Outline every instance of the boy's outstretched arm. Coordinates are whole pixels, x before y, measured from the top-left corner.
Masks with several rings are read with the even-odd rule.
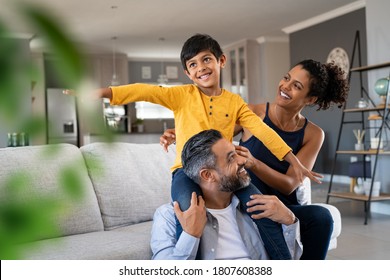
[[[94,100],[104,98],[112,99],[112,92],[111,88],[100,88],[95,90],[91,93],[87,95],[89,96],[85,97],[90,100]],[[69,89],[65,89],[63,92],[63,94],[67,95],[78,96],[76,92],[73,90]]]
[[[324,177],[320,174],[315,172],[308,169],[304,166],[302,164],[296,156],[290,150],[283,159],[289,162],[295,173],[296,177],[300,183],[301,185],[306,176],[307,177],[317,183],[321,183],[321,182],[318,178],[322,178]]]

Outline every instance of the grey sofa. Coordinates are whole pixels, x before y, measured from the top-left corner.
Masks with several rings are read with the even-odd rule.
[[[55,202],[60,202],[61,211],[49,218],[60,228],[58,232],[43,232],[41,236],[33,236],[38,239],[20,246],[22,258],[29,259],[151,259],[151,251],[149,246],[152,217],[156,208],[170,200],[170,192],[171,176],[170,167],[173,163],[175,155],[174,148],[167,154],[158,144],[94,143],[79,148],[69,144],[64,144],[49,146],[35,146],[0,149],[0,201],[8,198],[4,188],[5,182],[17,172],[16,176],[29,177],[28,181],[30,186],[23,197],[27,200],[33,197],[43,198],[48,196]],[[66,175],[72,173],[82,189],[73,191],[77,195],[67,194],[66,177],[62,183],[60,178]],[[71,172],[72,168],[77,171],[77,175]]]
[[[57,227],[57,230],[37,230],[34,226],[26,229],[31,232],[17,248],[21,258],[26,259],[147,259],[151,259],[150,240],[150,232],[153,214],[157,207],[170,201],[171,167],[175,157],[175,150],[171,147],[167,154],[158,144],[104,143],[93,143],[79,148],[69,144],[7,148],[0,149],[0,203],[10,201],[9,185],[13,189],[18,188],[8,182],[23,182],[25,188],[16,197],[21,204],[33,201],[35,208],[31,208],[33,213],[46,219]],[[335,226],[331,248],[336,246],[336,239],[341,230],[340,214],[336,208],[325,204],[331,210],[335,221]],[[306,203],[310,202],[310,188],[306,188],[305,194]],[[49,201],[48,208],[42,206]]]

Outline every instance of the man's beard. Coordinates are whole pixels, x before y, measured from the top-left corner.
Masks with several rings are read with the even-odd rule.
[[[230,176],[223,176],[221,173],[220,176],[221,180],[220,185],[220,191],[227,192],[234,192],[249,185],[251,180],[247,172],[244,177],[237,174]]]

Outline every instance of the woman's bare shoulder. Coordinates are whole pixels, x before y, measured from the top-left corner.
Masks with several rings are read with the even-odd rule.
[[[261,103],[257,104],[248,104],[248,107],[257,115],[263,118],[263,117],[265,114],[266,108],[266,104],[264,103]]]
[[[323,129],[314,123],[309,120],[308,119],[308,123],[306,129],[305,136],[307,135],[311,139],[315,139],[323,141],[324,137],[324,133]]]

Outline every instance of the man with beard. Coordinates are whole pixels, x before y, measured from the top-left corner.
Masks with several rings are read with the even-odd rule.
[[[156,210],[152,231],[151,246],[154,259],[269,259],[268,255],[264,248],[263,243],[257,229],[248,215],[239,206],[239,202],[233,192],[250,185],[250,178],[244,167],[246,159],[238,155],[233,144],[222,137],[218,130],[204,130],[190,138],[183,148],[182,157],[184,172],[201,187],[203,195],[198,197],[193,192],[190,208],[182,213],[177,202],[163,205]],[[281,224],[287,245],[294,259],[299,259],[302,252],[299,233],[299,222],[291,211],[275,196],[258,195],[257,200],[262,204],[254,205],[249,205],[247,212],[262,211],[261,216]],[[176,232],[175,213],[183,228],[183,232],[178,240],[176,240]]]

